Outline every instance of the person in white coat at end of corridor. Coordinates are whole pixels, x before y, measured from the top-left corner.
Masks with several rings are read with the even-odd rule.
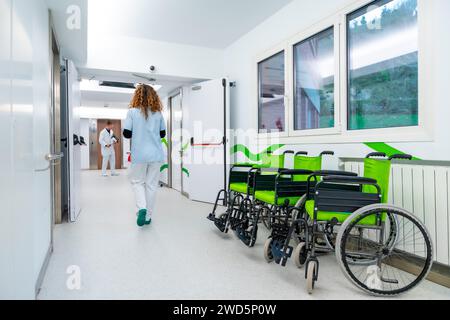
[[[99,136],[99,144],[101,145],[102,163],[102,177],[108,177],[107,169],[109,163],[111,171],[111,176],[116,176],[120,175],[115,172],[115,146],[119,141],[114,135],[113,129],[113,125],[111,121],[107,121],[107,125],[101,132]]]

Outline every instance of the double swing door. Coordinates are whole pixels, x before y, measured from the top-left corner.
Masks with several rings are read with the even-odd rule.
[[[229,82],[225,79],[217,79],[203,82],[182,88],[179,93],[175,94],[169,98],[170,113],[169,146],[169,172],[169,186],[187,196],[192,200],[210,203],[214,203],[218,190],[226,188],[230,157],[228,130],[229,126]]]

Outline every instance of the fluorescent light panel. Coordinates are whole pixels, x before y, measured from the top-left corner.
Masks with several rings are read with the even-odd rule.
[[[80,90],[83,91],[99,92],[118,93],[132,94],[134,93],[134,89],[121,88],[109,87],[101,86],[99,85],[99,81],[95,80],[91,80],[83,79],[80,84]],[[154,91],[158,91],[163,87],[160,85],[150,85],[156,90]]]

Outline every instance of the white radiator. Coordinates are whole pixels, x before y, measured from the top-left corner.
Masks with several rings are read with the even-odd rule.
[[[391,175],[389,195],[389,203],[407,210],[411,212],[425,224],[430,234],[434,244],[435,253],[434,255],[435,261],[445,265],[450,265],[450,164],[441,164],[422,162],[411,164],[393,164]],[[343,159],[343,166],[346,171],[355,172],[362,176],[364,173],[364,165],[361,160],[351,159],[347,160]],[[420,249],[408,248],[404,247],[408,252],[415,251],[420,252]]]

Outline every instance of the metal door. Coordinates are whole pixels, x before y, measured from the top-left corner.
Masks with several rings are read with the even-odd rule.
[[[182,136],[182,120],[183,116],[182,107],[182,97],[180,91],[170,98],[170,156],[170,174],[171,178],[170,181],[170,185],[173,189],[183,193],[183,183],[182,170],[183,166],[182,161],[183,157]]]

